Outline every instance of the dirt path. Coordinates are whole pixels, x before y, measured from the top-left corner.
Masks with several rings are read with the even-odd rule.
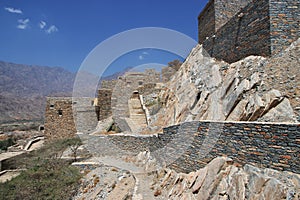
[[[121,150],[117,147],[106,137],[86,135],[80,135],[85,147],[93,157],[85,161],[87,163],[97,163],[98,166],[92,170],[84,170],[86,174],[82,181],[81,188],[77,195],[74,199],[78,200],[89,199],[112,199],[116,200],[121,199],[148,200],[159,199],[154,196],[154,190],[150,188],[153,181],[154,175],[146,172],[143,162],[136,160],[137,156]],[[144,161],[144,157],[140,158]]]

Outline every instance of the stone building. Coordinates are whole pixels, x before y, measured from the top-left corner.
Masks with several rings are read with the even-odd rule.
[[[47,101],[45,117],[45,135],[50,139],[66,138],[73,136],[78,132],[87,133],[95,130],[99,120],[103,120],[112,116],[112,102],[114,102],[112,98],[113,91],[118,100],[125,100],[123,101],[116,101],[116,104],[121,104],[120,107],[124,106],[125,114],[129,115],[128,104],[130,98],[126,98],[122,93],[126,89],[115,90],[115,87],[118,83],[118,88],[123,88],[136,90],[140,87],[142,93],[154,91],[156,83],[160,82],[160,73],[152,69],[150,69],[143,72],[128,72],[117,80],[104,81],[101,83],[101,87],[98,91],[97,98],[83,97],[71,98],[73,97],[48,97]],[[127,95],[131,96],[130,91]],[[124,114],[123,109],[122,112]]]
[[[98,121],[97,118],[98,106],[97,108],[98,102],[98,98],[85,97],[81,97],[79,98],[73,98],[73,115],[74,115],[77,132],[86,133],[91,131],[95,129]]]
[[[72,108],[72,98],[70,97],[48,97],[47,99],[45,117],[45,134],[48,139],[56,139],[69,137],[74,136],[77,131],[76,130],[75,122],[74,120]]]
[[[128,106],[128,102],[129,98],[124,97],[127,95],[131,96],[131,94],[123,94],[124,92],[131,91],[128,93],[134,93],[132,92],[139,89],[137,88],[143,88],[143,93],[146,90],[150,90],[154,89],[156,84],[161,82],[161,74],[154,69],[147,69],[143,72],[127,72],[122,76],[117,79],[119,80],[109,80],[111,81],[106,80],[101,82],[101,87],[98,91],[98,102],[99,112],[98,119],[101,120],[107,119],[108,117],[112,116],[112,112],[114,105],[117,105],[123,109],[122,113],[126,112],[126,116],[129,115]],[[124,104],[123,106],[118,104]],[[124,102],[121,100],[125,100]]]
[[[158,94],[163,87],[162,78],[163,76],[166,83],[175,72],[176,74],[176,70],[172,70],[167,73],[166,71],[158,72],[154,69],[147,69],[143,72],[132,72],[134,71],[127,72],[116,80],[106,80],[101,82],[101,87],[98,91],[98,100],[97,104],[98,110],[98,120],[102,121],[110,117],[112,117],[116,126],[123,131],[129,131],[138,132],[137,126],[134,124],[144,125],[148,123],[148,119],[150,119],[149,113],[153,110],[148,110],[143,99],[148,100],[150,99],[154,102],[156,99]]]
[[[109,89],[113,89],[115,86],[118,80],[114,80],[116,79],[112,80],[105,80],[101,81],[101,83],[100,88]]]
[[[122,79],[127,85],[129,84],[133,84],[137,83],[139,85],[143,85],[149,83],[157,83],[161,82],[160,77],[160,73],[153,69],[146,69],[145,72],[126,72]]]
[[[98,90],[98,108],[99,106],[98,120],[103,120],[111,116],[112,116],[111,102],[112,92],[114,90],[107,88],[109,89],[103,88],[102,88]]]
[[[289,0],[230,0],[226,1],[218,0],[210,0],[198,17],[198,40],[208,52],[213,57],[224,60],[231,63],[239,60],[250,55],[269,56],[275,55],[287,47],[300,36],[299,25],[300,16],[299,11],[300,5],[299,1]]]
[[[95,129],[97,124],[97,118],[95,102],[94,98],[82,98],[72,99],[72,97],[48,97],[47,100],[45,118],[45,124],[44,126],[45,130],[45,134],[48,139],[53,139],[66,138],[74,136],[78,132],[82,132],[84,133]]]

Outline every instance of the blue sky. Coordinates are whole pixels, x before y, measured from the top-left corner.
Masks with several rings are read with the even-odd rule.
[[[111,36],[130,29],[145,27],[161,27],[175,30],[187,35],[197,41],[197,17],[207,2],[207,0],[126,0],[128,1],[120,0],[59,0],[0,0],[0,60],[10,62],[24,64],[50,66],[60,66],[72,71],[76,71],[87,55],[100,43]],[[166,54],[163,56],[158,56],[159,52],[149,50],[147,51],[133,52],[127,59],[121,58],[122,62],[115,62],[116,65],[132,66],[150,62],[155,62],[166,63],[177,56]]]

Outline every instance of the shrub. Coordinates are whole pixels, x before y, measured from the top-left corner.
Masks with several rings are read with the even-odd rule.
[[[54,142],[46,144],[43,148],[24,155],[13,162],[17,167],[26,166],[27,170],[22,172],[21,175],[14,178],[10,181],[5,183],[0,183],[0,199],[20,199],[24,200],[31,199],[70,199],[75,193],[79,183],[81,176],[78,169],[70,165],[68,161],[60,159],[61,152],[70,145],[78,144],[80,142],[79,138],[74,138],[70,139],[58,140]]]
[[[5,139],[7,140],[0,141],[0,150],[5,150],[6,151],[8,147],[9,147],[15,144],[15,140],[14,139],[10,137],[11,138]]]

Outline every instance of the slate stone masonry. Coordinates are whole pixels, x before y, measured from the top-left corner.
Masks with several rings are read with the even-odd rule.
[[[269,5],[270,24],[270,28],[271,36],[270,34],[271,44],[271,50],[272,54],[279,53],[282,47],[286,47],[290,45],[295,39],[299,38],[300,34],[299,26],[300,22],[300,0],[270,0]]]
[[[198,25],[199,29],[198,33],[199,43],[203,43],[206,39],[206,37],[209,37],[213,35],[233,17],[237,13],[243,8],[251,2],[251,0],[225,0],[227,1],[221,0],[210,0],[205,7],[198,17]]]
[[[211,0],[198,17],[199,41],[212,57],[223,60],[230,63],[234,62],[251,55],[255,55],[268,57],[279,53],[290,45],[294,41],[298,39],[300,35],[299,22],[299,11],[300,5],[299,1],[285,0],[278,1],[274,0],[262,0],[242,1],[238,2],[234,0],[224,1]],[[230,16],[231,18],[225,16]]]
[[[140,137],[132,136],[108,136],[113,143],[123,150],[136,154],[142,151],[149,150],[158,160],[179,156],[176,160],[169,165],[169,167],[179,172],[191,172],[203,167],[214,158],[218,156],[227,156],[233,159],[235,163],[242,165],[246,163],[251,164],[258,167],[289,171],[300,173],[300,124],[257,123],[251,122],[215,122],[203,121],[201,122],[187,122],[182,124],[164,128],[164,133],[157,136]],[[167,153],[161,148],[168,148]],[[209,152],[206,155],[205,151]],[[161,154],[162,152],[166,155]]]

